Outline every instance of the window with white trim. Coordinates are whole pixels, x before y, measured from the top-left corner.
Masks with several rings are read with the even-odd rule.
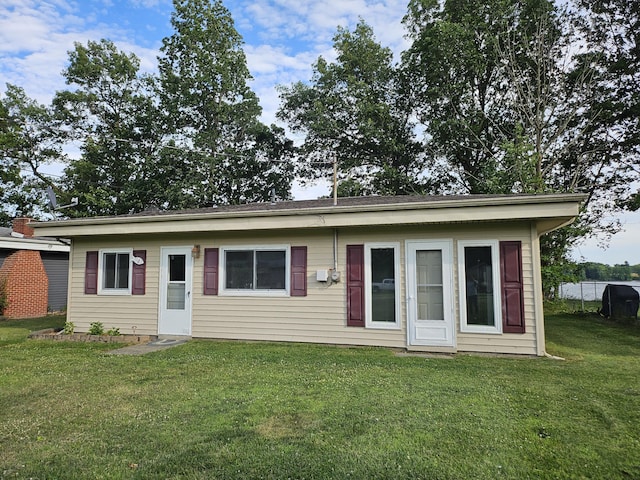
[[[399,261],[399,243],[370,243],[365,245],[365,305],[366,311],[365,318],[366,328],[379,328],[396,329],[400,328]]]
[[[132,272],[131,263],[132,249],[115,249],[113,250],[99,250],[98,266],[99,294],[122,295],[131,295],[131,280]]]
[[[283,296],[289,294],[289,278],[290,274],[289,257],[289,246],[275,245],[273,246],[238,246],[221,248],[221,294],[232,295],[250,295]]]
[[[500,296],[499,244],[497,240],[488,240],[484,241],[458,241],[459,288],[461,331],[471,333],[502,333],[502,320]]]

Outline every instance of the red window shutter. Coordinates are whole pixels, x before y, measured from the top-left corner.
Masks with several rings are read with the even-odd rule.
[[[85,276],[85,283],[84,294],[97,294],[98,270],[98,251],[86,251]]]
[[[347,280],[346,284],[347,294],[347,326],[364,327],[365,323],[364,313],[365,309],[364,300],[364,245],[347,245],[346,249],[347,253]]]
[[[524,304],[522,272],[522,249],[520,241],[504,241],[500,243],[500,254],[502,297],[503,333],[525,333]]]
[[[140,266],[132,261],[132,295],[145,295],[146,277],[146,250],[135,250],[132,252],[132,256],[141,258],[143,262]]]
[[[204,286],[203,291],[204,295],[218,295],[218,274],[219,252],[219,248],[204,248]]]
[[[307,296],[307,246],[292,246],[290,250],[291,259],[290,290],[290,296]]]

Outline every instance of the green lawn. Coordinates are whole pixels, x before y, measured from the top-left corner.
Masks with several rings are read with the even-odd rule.
[[[61,317],[25,322],[0,322],[0,478],[71,479],[128,478],[239,479],[267,478],[364,479],[574,478],[615,479],[640,478],[640,326],[615,324],[594,316],[554,314],[547,319],[548,351],[568,360],[496,358],[460,355],[453,358],[398,357],[387,349],[345,348],[307,345],[198,341],[139,357],[106,355],[109,345],[24,340],[29,330],[65,322]]]

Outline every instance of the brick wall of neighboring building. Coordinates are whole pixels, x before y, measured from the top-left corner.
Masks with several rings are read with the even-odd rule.
[[[6,258],[0,269],[0,284],[8,303],[2,315],[11,318],[23,318],[43,316],[47,314],[48,298],[48,279],[39,251],[20,250],[13,253]]]

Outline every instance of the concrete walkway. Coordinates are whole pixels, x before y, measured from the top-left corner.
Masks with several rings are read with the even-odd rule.
[[[153,352],[164,350],[187,342],[189,338],[163,338],[144,344],[138,344],[127,346],[122,348],[107,352],[108,354],[117,355],[142,355]]]

